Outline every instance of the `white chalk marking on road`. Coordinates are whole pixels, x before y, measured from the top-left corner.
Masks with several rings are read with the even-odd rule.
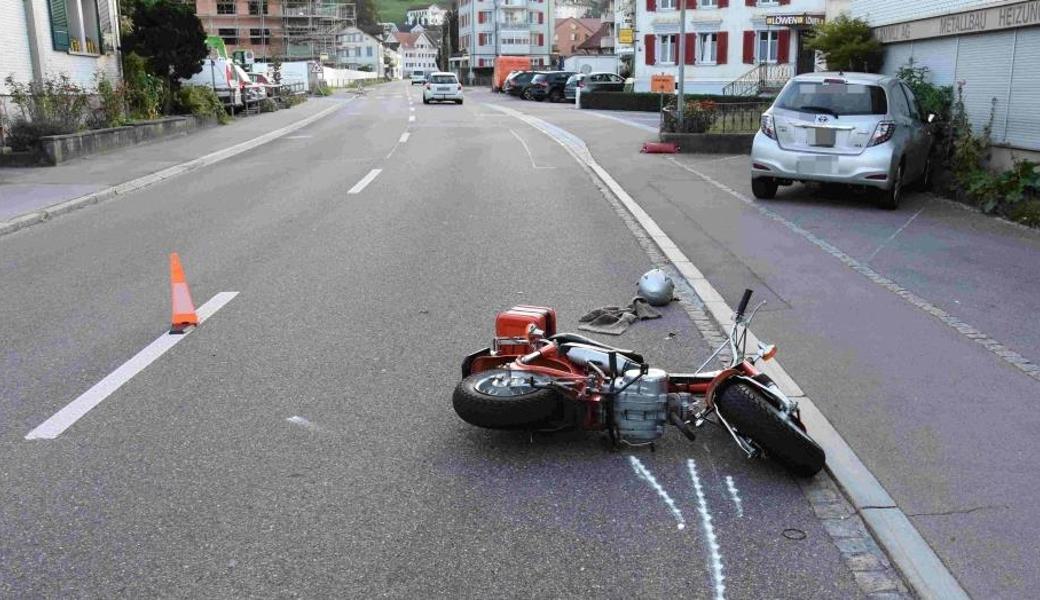
[[[927,205],[923,206],[917,211],[901,226],[883,242],[868,256],[864,262],[870,263],[884,247],[892,241],[912,223],[925,209]]]
[[[688,459],[687,464],[697,498],[698,508],[704,529],[709,551],[711,563],[711,569],[715,587],[715,600],[725,600],[725,589],[722,559],[719,546],[712,522],[712,517],[707,506],[707,502],[694,460]]]
[[[659,484],[655,478],[637,457],[630,455],[629,458],[630,463],[637,476],[647,482],[657,493],[668,507],[677,521],[677,529],[681,530],[685,528],[686,524],[684,517],[674,501],[663,487]]]
[[[533,155],[528,145],[518,133],[514,130],[510,128],[510,131],[513,135],[521,144],[527,153],[533,168],[536,169],[553,169],[556,167],[550,166],[538,166],[535,162]]]
[[[881,484],[810,398],[804,395],[775,358],[765,368],[772,379],[781,383],[781,388],[791,387],[798,391],[789,395],[798,397],[803,419],[827,454],[826,468],[846,491],[855,506],[861,513],[877,539],[909,582],[911,588],[921,597],[968,600],[968,595]],[[543,120],[503,106],[487,104],[491,108],[528,124],[557,142],[580,164],[588,167],[609,191],[611,196],[626,208],[646,235],[650,236],[705,303],[709,313],[720,327],[725,328],[733,321],[734,314],[717,290],[642,208],[592,156],[584,142],[576,136]],[[748,340],[753,348],[757,343],[757,338],[749,331]]]
[[[406,132],[402,133],[399,139],[399,143],[403,143],[407,142],[410,136],[410,132]]]
[[[288,422],[299,426],[312,431],[318,431],[319,429],[317,426],[305,418],[300,416],[293,416],[286,419]]]
[[[100,381],[31,431],[25,436],[25,440],[40,439],[53,439],[65,431],[127,382],[191,333],[193,328],[182,334],[165,333]],[[200,325],[236,296],[239,292],[220,292],[196,310]]]
[[[415,115],[410,115],[408,121],[410,122],[414,122],[416,119]]]
[[[381,173],[382,169],[372,169],[370,172],[348,191],[348,194],[358,194],[365,189],[365,187],[369,184]]]
[[[728,491],[731,499],[737,511],[738,517],[743,517],[742,499],[741,499],[733,477],[728,475],[725,478]]]
[[[758,211],[761,214],[777,222],[824,251],[867,279],[900,297],[913,306],[935,317],[941,322],[958,332],[963,336],[981,345],[993,354],[1018,369],[1031,378],[1040,381],[1040,364],[1033,363],[1027,358],[986,334],[976,327],[962,320],[882,275],[866,264],[852,257],[839,248],[779,214],[763,206],[747,196],[672,157],[667,157],[675,165],[693,174]]]
[[[292,135],[288,136],[285,136],[285,139],[289,140],[308,139],[312,138],[314,136],[310,135]]]

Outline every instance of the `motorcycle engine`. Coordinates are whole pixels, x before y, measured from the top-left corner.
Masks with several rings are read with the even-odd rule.
[[[655,441],[663,435],[668,410],[667,373],[661,369],[650,368],[645,375],[616,396],[613,408],[613,415],[621,440],[633,444],[642,444]],[[640,372],[637,368],[625,372],[616,384],[621,388],[640,376]]]

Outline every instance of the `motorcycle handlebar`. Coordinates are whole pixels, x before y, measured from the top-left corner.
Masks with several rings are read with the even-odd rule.
[[[750,301],[752,294],[753,293],[751,289],[745,289],[742,297],[737,309],[736,314],[736,320],[738,321],[742,319]]]

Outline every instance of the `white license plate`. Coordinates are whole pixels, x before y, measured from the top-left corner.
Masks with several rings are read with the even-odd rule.
[[[449,92],[451,91],[449,87],[438,87],[437,90],[439,92]]]
[[[835,145],[836,137],[834,128],[812,128],[810,131],[810,143],[815,146],[832,147]]]
[[[821,175],[836,174],[838,167],[838,161],[837,157],[831,156],[819,156],[817,157],[809,157],[799,158],[797,164],[797,169],[800,174],[813,175]]]

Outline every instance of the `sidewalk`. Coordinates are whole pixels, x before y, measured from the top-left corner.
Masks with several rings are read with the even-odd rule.
[[[193,134],[120,149],[112,152],[85,157],[54,167],[0,168],[0,223],[11,220],[17,217],[124,183],[247,141],[298,122],[344,102],[345,96],[310,98],[306,102],[292,108],[237,119],[229,125],[212,127]]]

